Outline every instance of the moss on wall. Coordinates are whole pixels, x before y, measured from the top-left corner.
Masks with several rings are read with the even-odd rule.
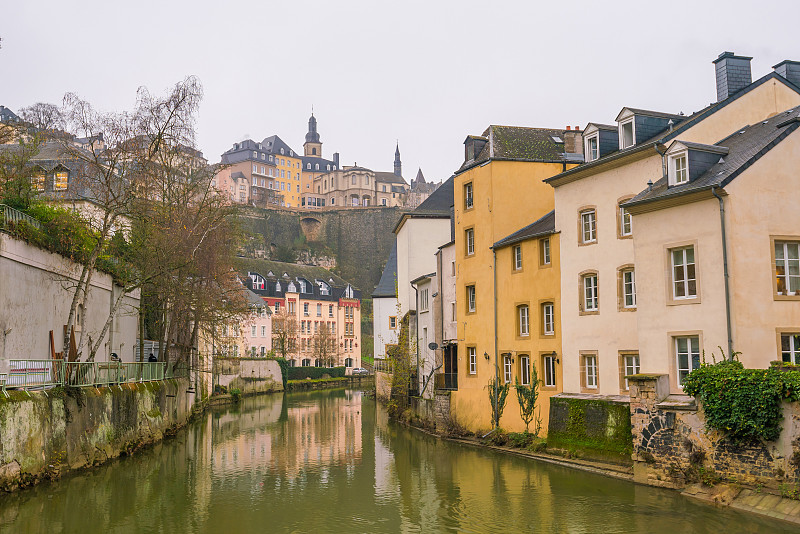
[[[628,464],[631,463],[632,442],[629,404],[601,398],[555,396],[550,398],[550,414],[547,444],[548,448],[562,449],[576,455]]]

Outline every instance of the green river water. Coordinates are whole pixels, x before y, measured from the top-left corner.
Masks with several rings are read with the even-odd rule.
[[[796,532],[796,528],[726,509],[715,509],[667,491],[444,441],[389,422],[384,409],[359,391],[333,390],[246,398],[239,405],[214,408],[175,437],[138,454],[0,498],[0,533],[218,533],[325,532],[382,533],[408,532],[667,533],[759,533]]]

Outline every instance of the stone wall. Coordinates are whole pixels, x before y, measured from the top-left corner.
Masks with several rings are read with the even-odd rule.
[[[283,391],[283,385],[282,374],[279,363],[275,360],[252,358],[222,358],[216,357],[214,361],[213,373],[214,377],[214,384],[222,386],[229,390],[237,387],[243,395],[279,391]]]
[[[581,457],[625,464],[630,464],[631,445],[631,427],[629,401],[627,397],[561,393],[550,398],[550,407],[547,440],[547,448],[561,449]]]
[[[800,406],[796,403],[783,403],[784,417],[783,430],[778,440],[751,446],[736,446],[726,439],[724,433],[706,428],[702,407],[698,407],[692,397],[669,394],[668,375],[638,375],[629,379],[631,399],[630,409],[633,443],[634,477],[637,482],[658,486],[680,488],[690,483],[723,480],[778,489],[783,485],[796,486],[800,481]]]
[[[391,375],[385,372],[377,371],[376,370],[375,375],[376,396],[380,401],[388,402],[391,395]]]
[[[0,491],[10,491],[43,479],[57,476],[65,470],[100,464],[123,453],[129,453],[146,444],[160,440],[165,434],[186,423],[191,415],[195,395],[187,380],[179,379],[145,384],[128,384],[106,388],[56,388],[43,392],[9,391],[10,398],[0,395]]]
[[[325,209],[302,211],[275,209],[244,209],[240,219],[244,228],[251,237],[246,252],[254,257],[261,251],[270,251],[272,245],[293,248],[297,259],[308,261],[318,258],[323,266],[331,264],[330,256],[336,257],[334,272],[363,291],[365,296],[371,293],[381,277],[383,266],[389,255],[394,238],[392,231],[404,210],[400,208],[374,208]]]

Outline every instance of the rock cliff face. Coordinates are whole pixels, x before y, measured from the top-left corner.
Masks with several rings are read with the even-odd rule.
[[[388,257],[394,237],[392,230],[405,210],[398,208],[375,208],[326,209],[311,211],[297,211],[247,208],[242,212],[241,223],[249,238],[244,253],[252,257],[265,257],[275,260],[318,264],[327,267],[335,264],[334,272],[363,291],[365,297],[370,294],[380,278],[384,263]]]

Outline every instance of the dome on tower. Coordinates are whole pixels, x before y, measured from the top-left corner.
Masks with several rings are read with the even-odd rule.
[[[305,141],[312,143],[320,143],[320,137],[317,131],[317,121],[313,114],[313,112],[308,122],[308,133],[306,134]]]

